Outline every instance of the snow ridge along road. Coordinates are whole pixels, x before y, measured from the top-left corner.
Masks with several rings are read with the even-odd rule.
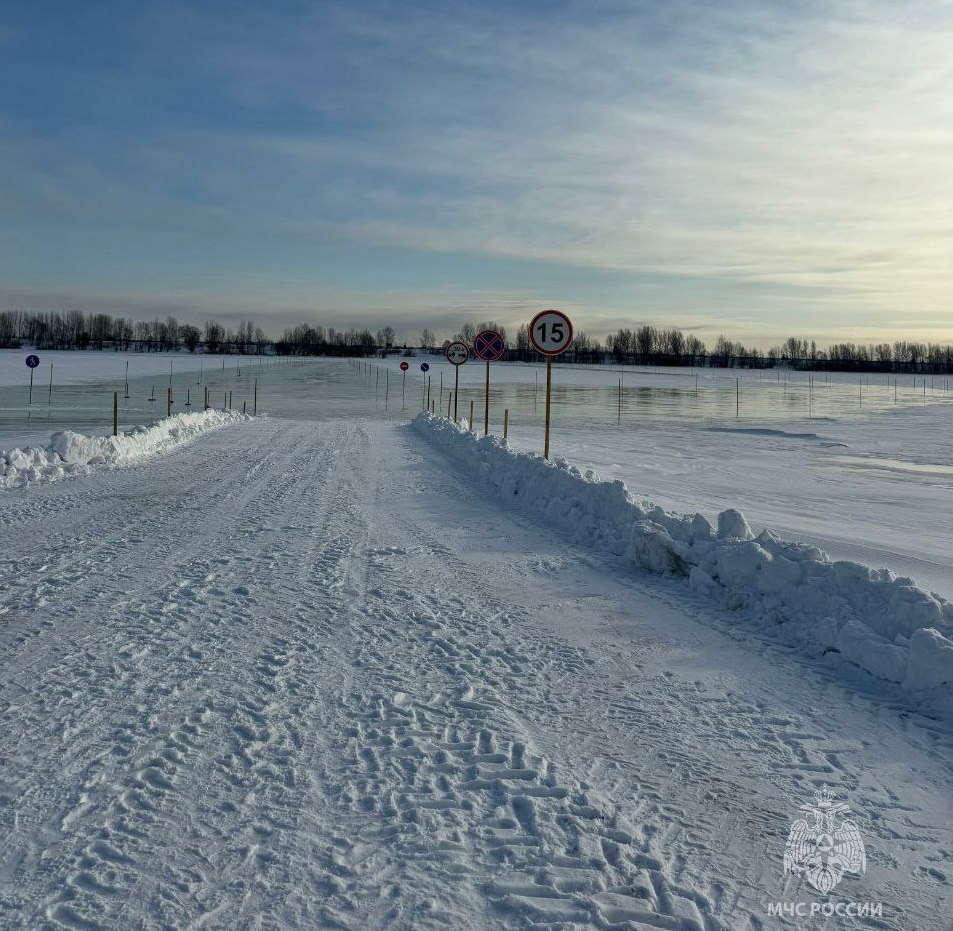
[[[20,487],[54,481],[71,476],[86,474],[95,468],[108,468],[135,463],[159,454],[170,451],[204,433],[248,420],[246,415],[239,412],[208,410],[181,413],[162,419],[149,426],[137,426],[116,436],[89,436],[71,431],[54,433],[47,447],[34,446],[23,449],[0,450],[0,488]]]
[[[621,560],[549,536],[529,518],[509,513],[420,445],[414,432],[387,424],[255,421],[210,434],[170,456],[0,497],[0,525],[7,541],[0,570],[0,928],[45,928],[655,929],[715,931],[769,927],[765,903],[809,892],[781,874],[782,843],[798,806],[821,783],[846,794],[863,827],[871,867],[842,886],[847,897],[885,903],[884,929],[936,928],[951,890],[950,732],[899,714],[878,696],[859,696],[773,648],[734,640],[732,620],[681,584],[625,571]]]
[[[693,589],[736,610],[746,609],[752,623],[775,636],[833,664],[846,663],[867,673],[885,688],[904,693],[913,706],[953,718],[953,603],[917,587],[911,579],[848,561],[832,561],[814,545],[784,541],[766,529],[756,539],[741,513],[731,508],[719,514],[715,529],[702,514],[676,515],[632,496],[621,481],[605,483],[593,472],[584,473],[559,458],[549,463],[537,455],[513,452],[501,438],[479,436],[443,418],[421,413],[413,423],[418,433],[438,446],[504,500],[535,513],[575,539],[631,560],[639,569],[685,577]]]

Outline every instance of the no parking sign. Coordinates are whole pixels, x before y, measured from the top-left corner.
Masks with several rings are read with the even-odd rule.
[[[474,339],[474,353],[486,363],[485,390],[485,399],[484,412],[485,416],[484,435],[488,435],[489,409],[490,362],[498,360],[504,354],[506,347],[505,340],[500,333],[490,330],[481,330]]]

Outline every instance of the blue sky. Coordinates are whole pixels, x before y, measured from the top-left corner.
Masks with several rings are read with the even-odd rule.
[[[719,332],[764,345],[790,335],[832,339],[953,338],[953,9],[948,2],[617,3],[265,3],[7,2],[0,7],[0,307],[103,310],[138,317],[172,313],[184,320],[252,318],[269,331],[304,319],[339,326],[390,323],[409,339],[427,325],[441,333],[491,316],[513,327],[544,306],[559,306],[592,333],[645,322],[691,329],[710,342]]]

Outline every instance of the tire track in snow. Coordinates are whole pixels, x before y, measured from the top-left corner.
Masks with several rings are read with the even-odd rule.
[[[730,927],[761,927],[767,900],[792,895],[780,876],[780,855],[794,810],[791,799],[806,799],[817,784],[835,784],[862,818],[873,870],[854,886],[858,897],[886,902],[887,916],[880,926],[899,929],[932,921],[942,911],[943,890],[924,876],[908,887],[904,863],[912,857],[945,877],[951,836],[944,819],[910,830],[909,820],[930,821],[929,810],[949,811],[951,742],[949,732],[895,713],[889,702],[856,692],[791,659],[791,650],[752,640],[726,613],[656,576],[644,582],[616,561],[553,538],[546,527],[530,515],[484,507],[479,488],[471,489],[448,470],[435,480],[435,489],[458,500],[453,529],[444,534],[447,551],[459,550],[461,542],[477,556],[468,572],[493,571],[499,589],[523,604],[522,592],[539,577],[556,576],[567,595],[544,600],[534,615],[558,618],[556,630],[587,631],[595,620],[611,637],[582,636],[599,666],[574,689],[571,677],[563,700],[537,702],[527,693],[524,708],[533,710],[532,723],[558,737],[561,721],[570,722],[576,771],[606,789],[612,798],[634,800],[633,816],[645,825],[644,849],[662,864],[668,877],[709,891],[712,909]],[[936,780],[924,809],[919,789],[899,789],[883,759],[916,759]],[[712,676],[706,652],[726,653],[720,637],[738,640],[751,657],[723,656],[726,675]],[[687,633],[689,650],[702,661],[697,672],[679,661]],[[668,617],[680,631],[674,653],[660,617]],[[523,539],[548,539],[541,557],[524,555],[535,547]],[[571,724],[582,713],[590,735],[581,735]],[[750,689],[742,678],[755,671],[760,684]],[[656,616],[643,623],[638,614],[654,605]],[[676,659],[676,673],[659,664],[656,654],[668,663]],[[691,615],[705,619],[693,633]],[[884,886],[884,869],[897,871]],[[639,610],[618,611],[630,602]],[[865,926],[862,918],[847,926]]]
[[[370,693],[357,686],[342,696],[329,760],[344,761],[322,773],[326,796],[336,801],[335,821],[344,824],[324,856],[326,902],[319,927],[443,928],[448,927],[609,927],[637,921],[648,927],[709,931],[722,927],[705,896],[669,881],[659,860],[641,849],[638,831],[619,809],[582,781],[562,775],[556,763],[535,749],[531,731],[513,708],[540,686],[519,688],[531,669],[544,680],[562,681],[587,667],[585,656],[552,638],[519,636],[524,612],[510,610],[470,578],[461,599],[449,580],[466,577],[470,567],[443,549],[419,527],[405,522],[398,527],[383,520],[376,529],[378,544],[370,547],[364,602],[351,620],[357,643],[356,666],[375,687]],[[414,554],[414,592],[403,587],[399,572],[409,554]]]
[[[43,717],[29,718],[30,679],[12,687],[7,725],[26,729],[13,759],[29,797],[6,808],[25,818],[0,856],[0,876],[16,880],[0,918],[25,918],[17,927],[118,927],[496,928],[658,928],[711,931],[758,927],[764,847],[751,843],[779,825],[777,806],[795,785],[840,772],[881,804],[883,834],[939,836],[906,799],[873,787],[853,760],[855,747],[831,741],[824,715],[789,714],[726,681],[678,676],[657,665],[673,656],[656,617],[643,627],[639,645],[619,654],[611,627],[632,631],[640,616],[620,603],[702,611],[656,582],[642,592],[578,549],[545,538],[532,523],[490,507],[475,527],[476,496],[457,479],[425,466],[386,425],[295,426],[274,424],[231,435],[275,443],[261,474],[240,480],[254,453],[247,449],[224,474],[238,492],[176,507],[199,528],[192,539],[171,521],[161,534],[183,550],[161,564],[168,579],[107,609],[103,630],[83,630],[80,654],[58,657],[49,631],[36,675],[50,690]],[[559,634],[586,627],[594,613],[604,620],[606,637],[583,646]],[[533,603],[548,572],[566,579],[575,594]],[[45,787],[37,777],[67,747],[69,774]],[[189,469],[155,463],[169,498]],[[429,509],[451,501],[455,526],[440,531]],[[109,598],[93,583],[73,589],[92,604]],[[49,720],[70,724],[72,737],[42,731]],[[751,795],[754,780],[771,783],[775,796]],[[924,861],[923,888],[943,889]],[[119,555],[117,567],[131,573],[142,563]],[[56,618],[60,634],[71,622],[66,604]],[[26,761],[30,743],[38,745],[38,766]],[[75,710],[81,700],[91,709],[86,722]],[[53,695],[60,679],[73,693]],[[739,767],[752,778],[738,785]]]
[[[117,677],[111,667],[102,688],[113,699],[85,711],[85,728],[70,737],[85,755],[92,749],[87,741],[124,706],[133,705],[127,716],[119,715],[116,745],[96,749],[87,767],[78,805],[63,817],[65,842],[45,850],[40,864],[33,863],[33,888],[24,889],[34,901],[39,894],[35,884],[62,888],[61,900],[50,903],[50,915],[80,927],[91,915],[109,915],[96,895],[113,904],[132,890],[114,880],[120,870],[106,859],[100,864],[107,880],[90,881],[90,852],[83,848],[70,855],[54,852],[67,844],[71,821],[86,825],[112,804],[117,833],[127,842],[137,834],[125,822],[153,819],[154,826],[161,823],[154,813],[175,796],[172,790],[207,743],[216,739],[206,717],[225,708],[201,704],[201,722],[190,718],[191,681],[220,685],[235,657],[233,639],[243,618],[247,590],[229,592],[218,587],[227,577],[229,568],[240,563],[242,526],[272,523],[301,480],[300,469],[283,468],[291,454],[308,461],[314,451],[309,441],[299,438],[298,443],[244,489],[237,502],[241,506],[211,533],[198,533],[194,549],[187,546],[169,565],[169,578],[153,596],[140,599],[141,623],[116,635],[130,656],[130,667]],[[36,823],[50,825],[52,808],[63,805],[64,792],[45,793],[46,809],[35,813]],[[123,854],[119,864],[128,868],[126,879],[143,869],[143,863]],[[69,681],[70,661],[65,658],[54,672]],[[284,528],[276,528],[277,556],[283,556]],[[151,745],[137,732],[165,735]],[[126,784],[110,775],[134,769]],[[185,575],[188,598],[182,598],[182,582],[172,565]],[[103,796],[92,804],[82,798],[88,791]],[[234,557],[207,555],[207,548],[216,553],[238,550]],[[190,740],[182,740],[181,728],[196,729]],[[126,605],[118,616],[128,621],[131,609]],[[95,903],[86,911],[75,903],[81,900]],[[279,575],[283,569],[272,553],[272,563]],[[32,767],[56,765],[33,759]],[[181,530],[181,523],[171,522],[168,531]],[[154,669],[142,669],[142,655]],[[103,830],[109,835],[108,819],[102,817]],[[269,557],[255,546],[254,557]],[[269,442],[274,440],[273,427],[265,433]],[[85,868],[76,873],[73,865],[82,862]],[[90,663],[79,671],[86,677]],[[214,508],[219,502],[214,498],[207,503]],[[63,781],[75,779],[69,771]],[[202,555],[193,559],[196,548]]]

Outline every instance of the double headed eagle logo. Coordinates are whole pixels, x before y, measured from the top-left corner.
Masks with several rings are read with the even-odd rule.
[[[810,885],[823,894],[828,894],[843,877],[845,872],[864,875],[866,867],[865,847],[856,823],[844,816],[849,814],[848,805],[835,801],[831,790],[824,788],[814,793],[814,802],[799,806],[809,817],[796,820],[793,824],[786,844],[784,856],[784,872],[804,877]]]

